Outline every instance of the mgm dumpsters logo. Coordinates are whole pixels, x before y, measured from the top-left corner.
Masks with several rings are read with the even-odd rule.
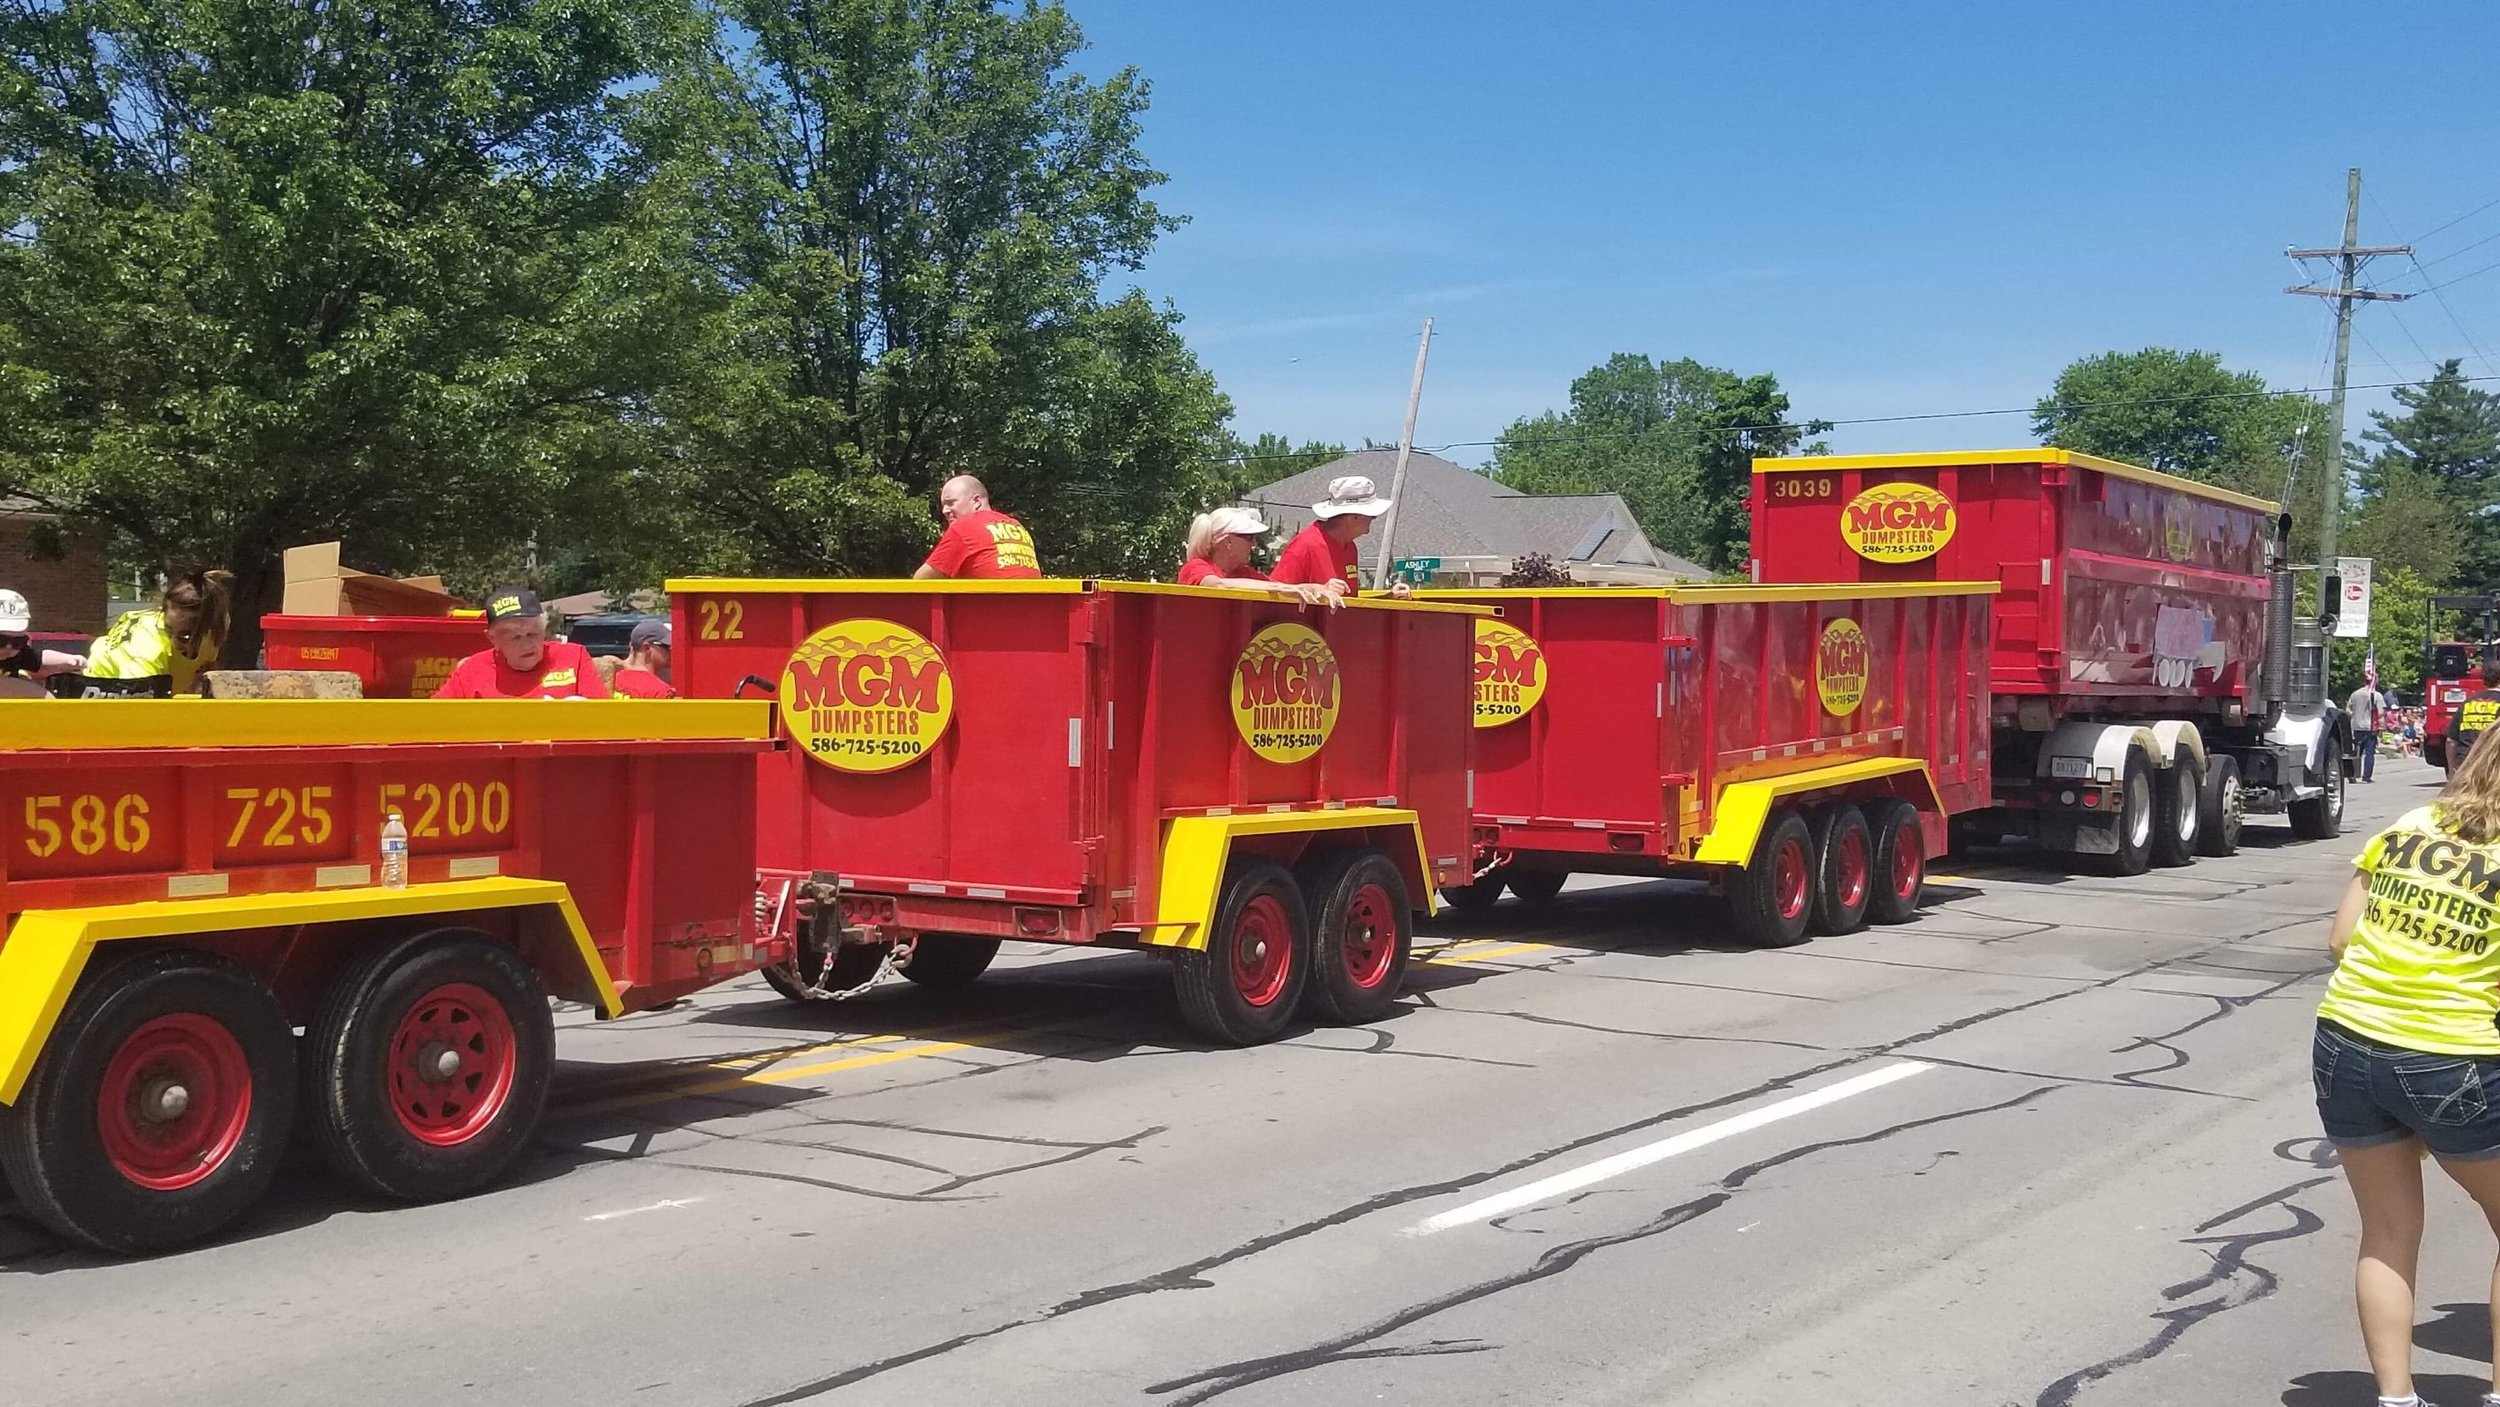
[[[1547,687],[1547,665],[1538,642],[1527,634],[1499,620],[1479,617],[1474,623],[1474,727],[1491,728],[1517,721],[1536,707]]]
[[[1855,620],[1842,616],[1825,624],[1817,646],[1815,675],[1817,691],[1825,711],[1835,716],[1845,717],[1857,711],[1867,691],[1869,672],[1869,649],[1867,637]]]
[[[1959,521],[1951,500],[1934,488],[1912,483],[1886,483],[1866,489],[1841,508],[1840,530],[1848,546],[1864,559],[1879,563],[1906,563],[1933,557],[1951,541]]]
[[[821,629],[801,644],[786,664],[779,695],[780,717],[802,750],[816,761],[847,772],[882,773],[908,766],[923,757],[947,727],[952,717],[954,688],[944,657],[928,639],[895,622],[857,617]]]
[[[1231,707],[1239,734],[1257,756],[1275,763],[1297,763],[1316,754],[1331,736],[1339,718],[1341,700],[1339,663],[1323,637],[1299,624],[1281,623],[1266,627],[1254,635],[1239,655],[1232,678]]]

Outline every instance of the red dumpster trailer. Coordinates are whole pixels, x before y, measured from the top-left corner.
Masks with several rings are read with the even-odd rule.
[[[1233,591],[1088,581],[958,582],[700,579],[673,581],[677,686],[693,696],[773,695],[788,748],[761,761],[757,850],[764,909],[795,953],[767,976],[794,999],[846,996],[889,972],[944,987],[975,980],[1005,940],[1127,946],[1168,954],[1183,1015],[1210,1039],[1245,1044],[1275,1037],[1303,1001],[1327,1018],[1359,1022],[1385,1012],[1399,991],[1416,913],[1428,913],[1438,884],[1466,877],[1470,627],[1477,610],[1361,600],[1332,612]]]
[[[1449,895],[1461,908],[1489,905],[1504,887],[1531,901],[1551,897],[1571,872],[1685,875],[1720,881],[1741,934],[1764,946],[1906,918],[1916,907],[1928,858],[1943,852],[1948,817],[1987,804],[1988,718],[1982,675],[1992,583],[1844,586],[1713,586],[1550,588],[1426,593],[1431,597],[1500,607],[1503,617],[1476,622],[1475,883]]]
[[[0,703],[0,1165],[27,1210],[60,1234],[111,1252],[152,1251],[210,1234],[245,1214],[274,1178],[294,1127],[352,1184],[403,1201],[452,1197],[493,1181],[526,1150],[555,1064],[549,994],[588,1004],[603,1018],[643,1009],[761,966],[776,956],[752,921],[755,755],[773,747],[766,704],[668,702],[579,708],[533,701],[189,701],[93,707],[33,699]],[[409,835],[406,884],[383,884],[381,833],[394,812]]]
[[[2291,573],[2281,547],[2288,522],[2269,501],[2078,452],[2038,449],[1756,460],[1751,497],[1755,580],[1881,583],[1971,580],[1999,583],[1987,663],[1994,806],[1972,824],[2028,834],[2044,848],[2103,856],[2120,873],[2232,852],[2246,812],[2286,812],[2303,838],[2331,837],[2340,828],[2351,729],[2324,691],[2325,639],[2313,621],[2293,622]]]

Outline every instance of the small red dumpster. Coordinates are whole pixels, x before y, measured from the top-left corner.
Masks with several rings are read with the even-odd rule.
[[[315,616],[271,614],[262,618],[266,665],[273,670],[345,671],[359,676],[366,698],[429,699],[461,659],[486,647],[482,614],[473,611],[446,617]]]
[[[1379,1015],[1396,997],[1416,911],[1427,911],[1438,882],[1465,874],[1471,608],[1363,600],[1332,612],[1239,592],[1076,580],[1021,582],[760,581],[671,581],[676,620],[675,683],[693,697],[774,696],[789,749],[762,762],[758,855],[767,908],[793,927],[794,963],[769,976],[791,996],[846,994],[890,967],[927,984],[970,982],[1006,939],[1138,946],[1172,953],[1183,1012],[1207,1035],[1241,1044],[1274,1037],[1305,992],[1322,1014],[1353,1021]]]
[[[616,1017],[755,969],[776,956],[753,922],[754,757],[772,748],[766,704],[659,702],[627,709],[512,701],[182,701],[164,708],[112,708],[0,700],[0,1051],[0,1168],[32,1214],[63,1235],[112,1252],[149,1251],[210,1234],[245,1213],[274,1177],[293,1122],[304,1121],[333,1167],[364,1188],[409,1201],[454,1196],[494,1180],[527,1148],[554,1066],[550,992]],[[408,835],[407,883],[383,885],[382,832],[394,812]]]
[[[1530,901],[1552,898],[1570,872],[1704,875],[1726,881],[1741,930],[1761,944],[1795,943],[1813,926],[1845,932],[1869,920],[1898,921],[1915,909],[1926,859],[1943,852],[1947,816],[1988,804],[1987,622],[1994,582],[1893,585],[1601,587],[1429,592],[1427,597],[1501,607],[1502,619],[1476,621],[1475,859],[1481,878],[1448,894],[1462,908],[1491,904],[1504,887]]]

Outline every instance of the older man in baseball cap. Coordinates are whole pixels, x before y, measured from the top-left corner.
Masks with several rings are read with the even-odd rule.
[[[1270,577],[1280,583],[1322,584],[1335,594],[1358,595],[1361,589],[1356,542],[1370,530],[1375,519],[1389,511],[1392,501],[1379,495],[1373,480],[1362,476],[1342,476],[1331,481],[1326,498],[1313,506],[1314,521],[1285,546]]]
[[[438,699],[606,698],[613,697],[586,648],[568,641],[550,641],[546,634],[544,612],[537,595],[526,587],[507,587],[491,593],[485,603],[489,648],[462,660],[433,696]]]

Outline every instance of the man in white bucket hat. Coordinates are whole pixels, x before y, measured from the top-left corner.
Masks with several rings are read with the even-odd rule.
[[[53,674],[84,669],[84,657],[35,647],[31,638],[31,610],[26,598],[14,590],[0,588],[0,698],[41,698],[49,693],[41,681]]]
[[[1331,481],[1326,499],[1312,506],[1316,520],[1289,543],[1278,559],[1271,578],[1277,582],[1321,584],[1348,597],[1360,593],[1357,541],[1369,531],[1375,519],[1389,510],[1392,501],[1378,495],[1374,480],[1363,476],[1343,476]]]

